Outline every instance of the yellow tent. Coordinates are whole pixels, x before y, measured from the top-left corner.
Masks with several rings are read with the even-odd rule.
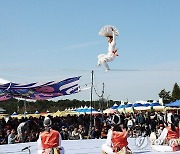
[[[8,114],[0,114],[0,119],[4,118],[8,116]]]
[[[52,114],[53,117],[57,117],[55,116],[61,117],[63,113],[64,112],[66,111],[60,111],[58,110],[57,112],[53,113]]]
[[[67,111],[59,111],[59,110],[51,115],[54,117],[57,117],[55,116],[61,117],[65,117],[69,114],[70,115],[79,115],[79,113],[75,111],[65,110]]]
[[[110,114],[116,113],[117,112],[113,109],[110,108],[105,110],[104,109],[103,113]]]
[[[11,115],[12,119],[13,118],[21,119],[22,117],[26,117],[24,116],[26,115],[20,114],[16,115]]]
[[[25,116],[29,118],[30,117],[34,117],[38,118],[42,115],[40,114],[28,114]]]

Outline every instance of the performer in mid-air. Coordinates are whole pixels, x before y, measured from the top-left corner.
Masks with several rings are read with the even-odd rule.
[[[98,67],[100,65],[104,65],[106,70],[106,72],[110,70],[109,66],[108,66],[107,62],[110,62],[114,60],[117,55],[118,57],[118,49],[116,49],[116,36],[119,34],[117,29],[113,26],[106,26],[104,27],[100,30],[99,35],[101,35],[107,37],[108,45],[108,53],[106,54],[102,54],[98,55],[98,65],[97,63]]]

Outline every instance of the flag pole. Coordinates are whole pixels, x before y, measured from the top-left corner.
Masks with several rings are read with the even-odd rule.
[[[94,72],[92,69],[91,74],[91,89],[90,102],[90,108],[91,106],[90,115],[90,120],[89,133],[89,137],[90,137],[92,129],[92,107],[93,93],[93,80]]]

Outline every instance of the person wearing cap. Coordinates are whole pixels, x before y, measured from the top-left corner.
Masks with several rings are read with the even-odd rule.
[[[62,138],[62,140],[68,140],[70,137],[70,132],[67,127],[63,126],[62,125],[62,129],[60,133]]]
[[[61,148],[61,136],[59,132],[55,130],[54,130],[51,128],[52,122],[50,118],[48,117],[47,116],[44,120],[43,125],[44,123],[45,131],[41,133],[40,132],[39,138],[37,142],[38,142],[38,154],[64,154],[64,150],[62,146]]]
[[[112,127],[108,132],[106,143],[102,145],[102,153],[105,154],[115,154],[121,152],[125,152],[129,154],[131,154],[132,153],[128,146],[127,138],[128,134],[128,133],[124,128],[123,124],[121,124],[120,116],[118,115],[113,115],[111,122]]]

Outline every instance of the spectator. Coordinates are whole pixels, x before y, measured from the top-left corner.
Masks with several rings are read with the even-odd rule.
[[[149,129],[149,125],[146,125],[145,128],[145,136],[150,136],[151,132],[150,127]]]
[[[94,130],[94,127],[91,132],[91,139],[99,139],[101,135],[101,133],[97,127],[96,126]]]
[[[18,137],[15,133],[15,129],[12,129],[11,132],[8,137],[8,144],[13,144],[18,142]]]
[[[28,121],[20,123],[18,127],[17,128],[18,135],[19,139],[19,142],[23,143],[24,142],[25,142],[27,137],[26,134],[27,136],[27,131],[29,128],[28,129],[29,125],[29,122]]]
[[[107,137],[108,132],[108,128],[107,127],[105,122],[101,132],[101,137],[102,139],[106,139]]]
[[[37,141],[38,137],[39,134],[33,130],[32,130],[29,136],[29,142],[33,142]]]
[[[130,117],[127,122],[127,127],[129,131],[130,137],[133,137],[133,121],[131,117]]]
[[[111,118],[111,116],[106,114],[102,114],[101,116],[93,116],[92,118],[94,122],[94,126],[88,137],[88,130],[90,126],[90,115],[86,114],[86,115],[77,116],[73,115],[69,115],[66,117],[51,117],[51,118],[53,122],[52,128],[55,130],[59,131],[61,135],[63,140],[65,139],[69,139],[94,138],[106,138],[107,134],[107,131],[110,126]],[[142,113],[132,114],[134,113],[128,114],[130,113],[120,113],[120,120],[122,124],[124,124],[126,129],[131,128],[132,128],[132,133],[130,130],[130,135],[134,137],[137,136],[141,135],[145,136],[149,136],[151,132],[153,132],[158,135],[158,129],[157,129],[160,124],[165,124],[167,119],[166,116],[166,112],[151,113],[147,112],[146,111],[146,115],[143,111]],[[18,118],[11,118],[6,122],[4,119],[0,120],[0,144],[7,144],[8,142],[8,138],[9,132],[8,134],[7,130],[13,130],[11,129],[19,130],[19,136],[21,136],[21,132],[22,130],[23,134],[20,142],[32,142],[36,141],[38,137],[40,132],[44,131],[43,128],[44,130],[43,124],[44,118],[45,117],[41,116],[38,118],[33,117],[17,119]],[[178,114],[173,113],[174,117],[174,121],[173,123],[177,127],[179,122],[179,118],[180,118]],[[75,136],[71,137],[75,127],[78,130],[74,131],[79,135],[73,135]],[[29,120],[28,124],[24,128],[23,123],[25,124]],[[19,141],[18,137],[15,143]],[[132,123],[133,121],[133,127],[131,127]],[[28,131],[31,130],[31,132]],[[66,127],[61,127],[64,126]]]
[[[70,139],[70,137],[69,132],[67,127],[63,126],[61,132],[60,132],[62,139],[62,140],[66,140]]]
[[[9,136],[11,132],[12,131],[8,129],[6,132],[5,137],[5,144],[8,144],[8,136]]]
[[[3,131],[1,129],[0,132],[0,145],[3,144],[5,144],[6,143],[5,138],[3,135]]]
[[[82,137],[80,133],[79,133],[77,128],[75,126],[73,133],[72,131],[72,136],[71,136],[73,140],[83,139],[82,138]]]
[[[83,140],[84,138],[84,137],[86,134],[86,132],[83,126],[81,125],[79,125],[79,127],[78,131],[82,138]]]

